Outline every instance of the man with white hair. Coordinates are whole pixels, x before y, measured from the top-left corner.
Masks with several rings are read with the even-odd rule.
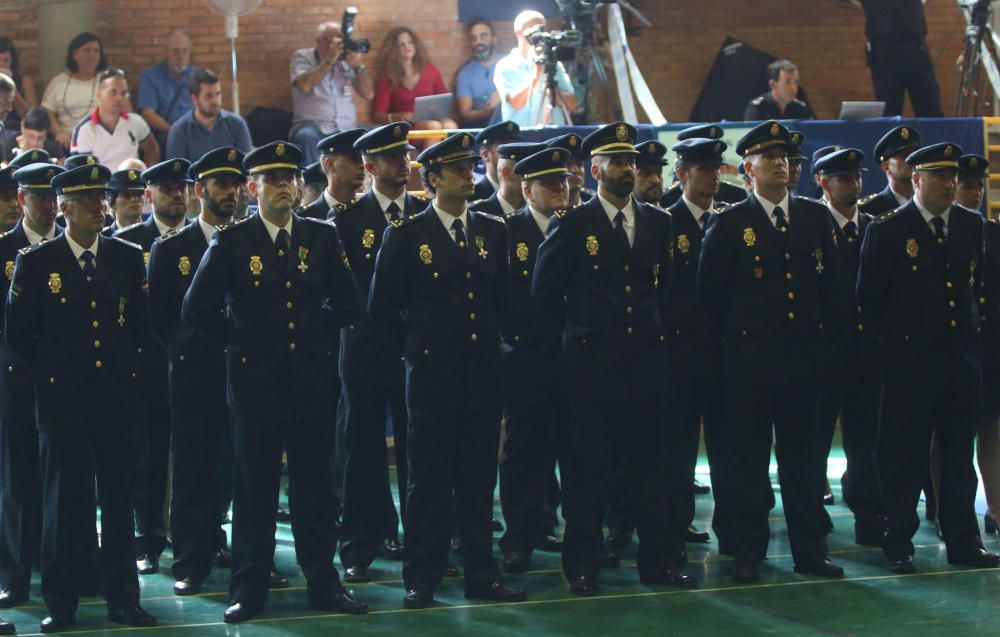
[[[545,16],[537,11],[530,10],[519,13],[514,22],[517,45],[509,54],[497,62],[494,79],[501,101],[501,119],[514,121],[522,127],[545,123],[567,124],[560,109],[554,109],[547,115],[549,100],[545,94],[546,82],[545,65],[536,62],[535,48],[528,39],[533,32],[545,30]],[[576,101],[571,81],[562,64],[557,64],[557,80],[561,101],[570,112],[576,108]]]
[[[190,66],[191,40],[182,30],[172,30],[163,41],[164,51],[164,60],[146,69],[140,76],[137,109],[153,131],[159,145],[165,148],[167,135],[173,123],[192,109],[192,103],[187,97],[187,89],[190,78],[198,68]]]
[[[340,24],[335,22],[324,22],[318,26],[314,47],[295,50],[290,63],[293,109],[293,123],[290,133],[291,140],[304,150],[304,164],[316,162],[316,144],[324,137],[338,130],[346,130],[356,127],[356,110],[353,99],[355,92],[366,100],[374,97],[372,80],[362,61],[362,54],[356,51],[346,50]]]

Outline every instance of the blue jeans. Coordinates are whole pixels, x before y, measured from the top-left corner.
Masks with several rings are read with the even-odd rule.
[[[301,122],[292,126],[290,133],[290,141],[300,147],[304,152],[303,167],[317,161],[318,154],[316,147],[319,141],[325,137],[320,127],[311,122]]]

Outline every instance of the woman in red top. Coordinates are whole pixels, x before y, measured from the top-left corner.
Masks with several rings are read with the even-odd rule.
[[[449,93],[437,68],[430,62],[424,45],[413,31],[407,27],[397,27],[389,31],[379,51],[379,60],[382,71],[376,87],[373,111],[374,122],[381,124],[401,120],[412,121],[415,97]],[[438,120],[426,120],[414,123],[414,129],[455,129],[457,125],[451,117]]]

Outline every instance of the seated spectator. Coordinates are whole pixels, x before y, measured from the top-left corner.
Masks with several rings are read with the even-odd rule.
[[[459,123],[465,128],[482,128],[499,121],[499,112],[500,98],[494,83],[494,73],[498,57],[495,50],[496,38],[491,22],[483,20],[475,20],[469,23],[469,37],[474,57],[459,70],[456,80],[456,97]]]
[[[805,102],[797,99],[799,92],[799,72],[796,66],[787,60],[778,60],[768,65],[767,71],[769,90],[749,102],[745,110],[744,121],[814,119],[815,116],[810,106]]]
[[[127,112],[129,95],[127,80],[123,71],[119,69],[107,69],[98,76],[97,107],[89,118],[82,120],[73,131],[71,149],[75,153],[91,153],[100,158],[100,163],[114,172],[124,160],[137,157],[141,149],[146,165],[159,163],[160,149],[147,123],[139,115]]]
[[[0,132],[0,161],[8,162],[22,152],[38,148],[46,150],[53,159],[61,159],[65,154],[63,148],[50,134],[51,120],[48,112],[44,107],[36,106],[27,111],[19,123],[17,128],[6,129]]]
[[[439,71],[430,61],[425,47],[416,34],[407,27],[397,27],[389,31],[379,51],[379,60],[382,71],[376,87],[373,111],[375,122],[381,124],[399,120],[413,121],[415,98],[420,97],[448,93]],[[414,129],[455,129],[458,125],[451,118],[445,118],[440,120],[426,120],[414,123]]]
[[[94,33],[84,32],[74,37],[68,45],[65,63],[66,70],[53,77],[47,86],[42,99],[42,105],[49,110],[52,117],[52,133],[63,146],[69,147],[74,128],[80,120],[92,113],[97,104],[98,74],[107,68],[107,62],[100,39]]]
[[[16,87],[11,77],[0,72],[0,123],[13,110],[14,98],[16,91]]]
[[[356,126],[357,116],[353,97],[355,92],[365,101],[373,97],[372,83],[362,61],[362,54],[344,50],[340,24],[326,21],[318,26],[314,47],[295,50],[290,63],[293,109],[293,124],[288,136],[304,151],[304,163],[314,163],[317,158],[316,146],[319,140],[337,130],[347,130]]]
[[[251,142],[249,128],[242,117],[222,108],[222,92],[219,79],[211,70],[201,69],[190,76],[188,90],[189,96],[188,103],[194,106],[171,126],[166,145],[166,159],[181,158],[194,162],[210,151],[225,146],[232,146],[245,153],[251,149]]]
[[[19,54],[12,40],[6,37],[0,37],[0,73],[8,76],[14,81],[16,88],[13,100],[13,110],[7,114],[6,119],[0,120],[7,128],[16,130],[21,120],[25,116],[29,109],[37,105],[37,95],[34,83],[31,77],[22,74]]]
[[[187,97],[189,83],[197,68],[190,65],[191,40],[183,31],[175,30],[169,33],[164,41],[164,61],[145,69],[139,79],[137,110],[150,127],[159,145],[165,146],[168,133],[172,125],[184,115],[192,110],[192,103]]]

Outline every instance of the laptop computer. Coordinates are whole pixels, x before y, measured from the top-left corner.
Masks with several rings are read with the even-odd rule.
[[[445,93],[436,95],[419,97],[415,98],[413,117],[414,122],[426,120],[440,120],[451,116],[453,100],[454,96],[453,93]]]
[[[885,106],[885,101],[843,101],[840,113],[838,119],[845,120],[859,120],[877,118],[884,116]]]

